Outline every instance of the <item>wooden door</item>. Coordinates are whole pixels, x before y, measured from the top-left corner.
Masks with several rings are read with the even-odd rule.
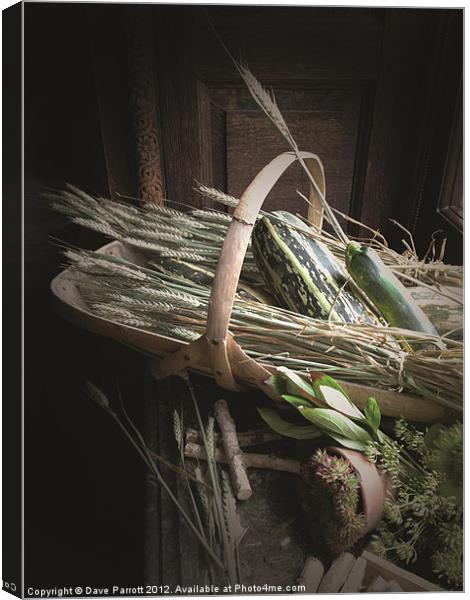
[[[143,6],[90,9],[97,32],[98,83],[102,98],[105,150],[107,154],[111,192],[127,190],[135,174],[127,177],[124,163],[131,169],[136,157],[145,157],[138,166],[142,190],[152,189],[149,199],[168,198],[183,205],[199,206],[208,204],[193,190],[196,181],[218,187],[238,197],[258,171],[277,154],[288,149],[283,139],[255,104],[232,63],[211,30],[209,19],[234,56],[247,64],[264,86],[273,88],[279,106],[300,147],[319,154],[325,166],[328,201],[336,208],[383,232],[394,244],[403,234],[389,222],[394,218],[417,234],[424,247],[432,231],[436,202],[429,202],[425,186],[440,187],[446,164],[433,168],[434,183],[430,183],[430,159],[436,147],[448,147],[451,120],[459,94],[461,72],[462,10],[225,6]],[[306,205],[295,192],[306,188],[301,171],[294,166],[274,189],[266,204],[269,209],[282,208],[306,214]],[[137,144],[124,151],[126,125],[121,105],[128,83]],[[128,53],[125,65],[121,59],[123,39],[127,41]],[[95,18],[102,10],[102,20]]]
[[[273,88],[277,101],[300,148],[318,153],[326,166],[328,196],[339,210],[350,212],[358,194],[358,183],[355,173],[355,161],[365,162],[361,152],[370,124],[361,124],[372,92],[370,84],[378,70],[377,50],[381,42],[381,24],[370,11],[322,11],[307,9],[279,9],[254,7],[234,8],[223,7],[206,12],[234,56],[242,58],[265,86]],[[289,149],[282,137],[254,102],[233,65],[213,34],[203,12],[172,7],[165,11],[164,18],[168,24],[163,31],[172,32],[171,23],[177,23],[182,35],[176,38],[170,34],[159,41],[159,61],[163,143],[168,159],[165,164],[169,197],[200,204],[202,200],[191,189],[196,178],[239,196],[261,168],[279,153]],[[293,168],[278,184],[267,202],[268,209],[279,208],[306,213],[305,203],[296,195],[296,188],[306,188],[300,170]],[[177,158],[183,154],[183,170]],[[336,26],[338,34],[332,35]]]
[[[318,153],[325,165],[328,199],[334,207],[394,237],[389,218],[397,219],[407,227],[414,225],[416,207],[421,205],[419,182],[426,168],[422,155],[430,141],[423,138],[428,130],[436,89],[435,64],[445,62],[447,55],[439,46],[440,37],[460,11],[246,7],[212,7],[208,10],[184,7],[165,7],[155,11],[153,25],[157,40],[157,65],[167,193],[171,199],[199,206],[205,202],[193,191],[194,179],[217,186],[235,196],[240,195],[257,172],[278,153],[288,149],[283,139],[251,98],[234,67],[216,39],[208,23],[208,17],[235,57],[241,57],[264,85],[273,88],[280,108],[300,148]],[[306,187],[300,170],[293,168],[272,191],[267,208],[281,208],[306,214],[306,207],[295,191]]]

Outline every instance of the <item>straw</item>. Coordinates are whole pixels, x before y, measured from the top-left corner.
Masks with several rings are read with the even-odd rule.
[[[231,331],[248,356],[276,366],[282,365],[299,370],[321,370],[341,379],[398,391],[403,390],[434,400],[453,409],[461,410],[463,386],[463,346],[461,342],[417,332],[362,323],[341,324],[310,318],[278,307],[237,298],[234,303],[230,325]],[[79,289],[91,313],[125,324],[130,324],[133,319],[139,328],[186,341],[195,339],[205,331],[211,288],[181,280],[169,273],[159,273],[149,268],[136,265],[121,258],[108,256],[91,251],[65,250],[71,264],[72,276],[76,275]],[[396,342],[396,338],[403,339],[422,349],[404,352]]]

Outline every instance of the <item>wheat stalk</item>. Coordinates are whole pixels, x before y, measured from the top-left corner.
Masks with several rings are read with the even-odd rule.
[[[211,187],[205,185],[197,182],[197,187],[194,188],[197,192],[204,196],[217,202],[233,208],[237,206],[239,202],[239,199],[229,195],[218,189]]]
[[[317,182],[311,173],[302,157],[296,142],[291,134],[283,117],[275,101],[274,96],[268,93],[248,68],[236,62],[232,57],[233,61],[244,81],[253,98],[275,126],[287,142],[294,153],[319,197],[326,216],[328,220],[333,227],[338,237],[346,246],[350,241],[338,221]]]
[[[229,328],[248,355],[274,365],[284,365],[293,369],[326,371],[336,377],[369,385],[409,391],[440,402],[452,408],[461,408],[463,365],[463,343],[417,332],[368,324],[339,324],[306,317],[278,307],[235,299]],[[68,256],[72,258],[74,271],[84,274],[93,266],[93,257],[97,260],[101,270],[100,278],[80,279],[80,289],[85,300],[91,296],[94,304],[89,307],[94,312],[107,310],[113,321],[129,323],[134,318],[143,328],[181,340],[197,339],[205,330],[210,294],[209,288],[178,279],[170,274],[157,273],[125,261],[116,262],[116,258],[84,251],[86,271],[82,272],[84,261],[80,252],[67,250]],[[158,308],[158,302],[163,300],[165,290],[168,294],[168,304],[172,304],[171,293],[183,293],[199,305],[184,307],[173,304],[174,310],[162,313]],[[149,311],[141,312],[139,302],[123,304],[114,294],[120,294],[126,298],[136,295],[138,301],[143,289]],[[395,338],[403,338],[410,343],[431,348],[405,353],[397,346]],[[101,303],[95,304],[101,293]],[[138,273],[137,278],[133,276],[133,269]],[[438,347],[444,342],[445,349]],[[156,294],[154,302],[151,294]]]
[[[218,567],[224,574],[231,565],[226,565],[220,558],[216,549],[208,542],[199,519],[196,519],[196,525],[185,508],[175,495],[163,476],[155,461],[161,462],[179,474],[184,476],[189,486],[189,479],[197,482],[199,487],[208,487],[205,482],[199,481],[185,470],[181,469],[164,458],[151,451],[147,446],[143,437],[126,412],[124,405],[121,400],[121,408],[125,418],[124,422],[113,409],[105,394],[90,382],[86,382],[86,389],[91,398],[112,418],[140,456],[157,482],[168,496],[182,519],[188,526],[214,565]]]
[[[206,221],[217,223],[221,223],[226,227],[232,220],[232,216],[226,213],[219,212],[214,210],[210,210],[194,209],[191,214],[197,218],[202,217]]]
[[[231,217],[225,213],[209,210],[193,211],[193,217],[184,215],[181,221],[182,212],[172,209],[161,212],[159,208],[139,208],[126,205],[108,200],[93,198],[85,194],[87,201],[66,190],[62,192],[45,192],[44,197],[51,207],[84,226],[94,229],[139,249],[158,254],[164,252],[172,257],[196,264],[207,262],[213,264],[221,249]],[[425,262],[409,252],[401,254],[389,248],[385,240],[378,232],[371,230],[372,237],[361,242],[369,245],[377,251],[382,259],[406,285],[417,284],[433,285],[433,291],[460,302],[462,297],[438,286],[461,287],[463,282],[462,267],[442,264],[442,252],[436,256],[430,251],[426,254],[433,256],[434,262]],[[338,260],[344,264],[344,245],[335,236],[311,227],[309,233],[301,232],[326,245]],[[243,275],[249,275],[254,284],[263,285],[249,246],[244,262]],[[216,201],[222,201],[227,195],[213,188],[198,186],[201,193],[205,191]],[[260,210],[260,215],[283,222],[278,216]],[[204,261],[201,248],[215,257]],[[355,223],[362,224],[333,209],[343,217]],[[174,234],[175,238],[162,238],[162,234]],[[193,228],[194,223],[203,224],[204,228]],[[179,256],[176,252],[190,252]],[[229,196],[234,204],[237,199]],[[120,217],[116,221],[116,210]],[[173,217],[180,217],[176,222]],[[296,230],[296,226],[288,225]]]
[[[173,427],[175,438],[178,445],[178,449],[182,447],[184,440],[182,425],[179,413],[175,408],[173,411]]]

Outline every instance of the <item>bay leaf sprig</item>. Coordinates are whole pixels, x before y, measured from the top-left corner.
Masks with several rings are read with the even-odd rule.
[[[339,383],[326,374],[311,374],[310,382],[288,368],[279,367],[270,382],[276,392],[308,421],[313,425],[307,426],[295,425],[283,419],[272,409],[258,409],[261,416],[270,427],[280,434],[297,439],[313,439],[325,435],[345,447],[365,452],[369,444],[385,440],[379,428],[381,420],[380,410],[374,397],[369,399],[364,413],[355,406]]]
[[[258,409],[259,414],[272,429],[281,435],[298,439],[312,439],[327,436],[343,447],[360,451],[370,460],[378,453],[393,454],[399,458],[400,465],[412,474],[423,474],[424,470],[419,462],[415,460],[406,449],[381,431],[381,411],[374,397],[369,397],[363,412],[351,401],[346,392],[336,380],[323,373],[309,372],[309,380],[287,368],[279,367],[270,379],[270,383],[276,393],[288,403],[310,423],[308,431],[303,425],[297,425],[294,430],[291,423],[277,415],[275,410],[267,413],[267,409]]]

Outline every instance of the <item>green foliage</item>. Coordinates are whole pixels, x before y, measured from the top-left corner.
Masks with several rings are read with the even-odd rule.
[[[284,376],[281,371],[278,371],[273,374],[270,379],[269,382],[272,387],[274,392],[280,397],[285,394],[287,394],[287,389],[286,380]]]
[[[367,403],[366,407],[364,410],[364,414],[369,424],[372,428],[375,433],[379,429],[381,421],[381,415],[380,410],[376,401],[374,397],[369,397]]]
[[[376,444],[368,448],[368,456],[382,470],[389,474],[396,487],[396,498],[385,501],[384,518],[377,529],[374,541],[374,550],[384,557],[391,559],[397,558],[408,563],[413,562],[421,555],[429,558],[434,572],[453,588],[460,589],[462,585],[463,540],[462,519],[462,488],[463,440],[461,423],[446,427],[442,425],[431,427],[426,433],[418,430],[401,419],[395,423],[395,434],[398,440],[385,446]],[[404,461],[404,455],[411,458]]]
[[[455,497],[461,507],[463,498],[463,428],[461,423],[458,423],[442,431],[435,437],[433,442],[430,446],[430,452],[428,458],[429,466],[444,476],[440,486],[440,493],[445,496],[451,497]]]
[[[433,571],[441,578],[445,579],[453,586],[457,589],[462,589],[463,581],[463,533],[461,525],[457,523],[441,523],[436,527],[437,537],[442,549],[434,552],[431,558]]]
[[[312,378],[311,384],[296,373],[284,367],[280,367],[271,378],[270,382],[274,390],[306,419],[315,425],[315,431],[320,432],[314,438],[321,434],[327,435],[342,446],[364,452],[372,439],[369,428],[374,432],[374,424],[380,421],[380,411],[376,403],[370,407],[374,412],[372,423],[351,401],[344,390],[332,377],[322,374],[318,377]],[[309,430],[302,432],[303,428],[295,426],[283,420],[273,410],[261,409],[260,414],[270,427],[280,434],[299,439],[307,439],[310,434]],[[370,399],[369,403],[376,402]]]
[[[361,412],[349,399],[345,392],[337,388],[325,383],[317,381],[314,385],[314,388],[317,396],[329,407],[343,414],[355,419],[364,420],[364,416]]]
[[[295,372],[283,367],[279,367],[278,370],[282,375],[285,386],[285,393],[305,399],[312,402],[315,402],[315,392],[311,385]]]
[[[322,373],[321,377],[313,379],[312,380],[315,390],[318,385],[325,386],[338,390],[344,397],[348,398],[347,394],[342,386],[334,379],[332,377]]]
[[[439,423],[435,423],[427,429],[424,435],[423,442],[424,446],[428,449],[431,449],[437,437],[445,430],[445,426]]]
[[[297,408],[301,414],[319,428],[335,439],[336,437],[360,444],[363,449],[365,449],[367,442],[371,441],[371,437],[366,430],[357,425],[350,419],[346,416],[332,409],[308,408],[301,406]]]
[[[300,440],[305,439],[312,439],[320,437],[322,433],[317,427],[311,426],[299,426],[282,419],[279,414],[275,410],[268,408],[257,408],[258,412],[267,425],[277,433],[284,436]]]
[[[286,394],[283,394],[282,397],[285,401],[292,405],[294,408],[298,408],[301,406],[307,407],[311,407],[311,403],[306,400],[303,399],[298,397]]]

